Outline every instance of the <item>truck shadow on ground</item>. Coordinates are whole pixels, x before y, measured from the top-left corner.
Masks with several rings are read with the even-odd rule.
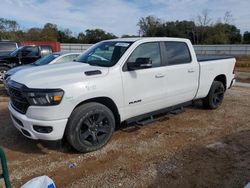
[[[157,174],[155,179],[152,184],[147,187],[188,187],[235,187],[243,188],[250,180],[250,130],[245,130],[229,135],[214,142],[202,145],[191,146],[187,149],[177,154],[172,158],[161,161],[156,164],[156,168]]]

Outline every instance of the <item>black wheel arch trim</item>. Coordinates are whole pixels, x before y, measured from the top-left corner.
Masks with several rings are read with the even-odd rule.
[[[120,125],[121,121],[120,114],[118,108],[116,104],[112,99],[108,97],[100,96],[101,97],[96,97],[89,99],[83,101],[76,105],[74,109],[75,109],[80,106],[87,103],[92,102],[94,102],[99,103],[104,105],[110,109],[114,115],[116,123],[116,126]]]

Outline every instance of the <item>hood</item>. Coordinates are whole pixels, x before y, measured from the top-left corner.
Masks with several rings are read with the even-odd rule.
[[[106,67],[92,66],[88,64],[84,63],[74,62],[70,62],[72,63],[66,63],[52,64],[41,66],[36,66],[16,72],[11,78],[11,80],[12,80],[25,85],[30,88],[63,88],[63,86],[81,81],[85,79],[92,79],[90,78],[105,76],[108,72],[109,69]],[[88,75],[84,73],[90,71],[95,71],[97,70],[101,72],[102,73],[95,75]]]
[[[17,72],[18,71],[33,67],[36,65],[30,64],[29,65],[25,65],[19,66],[12,68],[5,73],[6,75],[11,76]]]

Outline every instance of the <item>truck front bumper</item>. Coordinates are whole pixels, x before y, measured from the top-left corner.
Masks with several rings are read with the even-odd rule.
[[[10,102],[8,107],[10,112],[10,114],[11,118],[16,128],[25,136],[31,139],[38,140],[38,139],[43,140],[59,140],[63,138],[64,133],[65,129],[68,119],[64,119],[47,121],[42,120],[32,119],[28,117],[24,114],[17,112],[12,106]]]

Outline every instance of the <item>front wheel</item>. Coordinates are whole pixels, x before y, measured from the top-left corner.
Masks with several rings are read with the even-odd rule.
[[[110,139],[114,131],[115,127],[115,119],[113,114],[111,110],[102,104],[98,103],[90,102],[92,103],[87,103],[76,108],[72,113],[70,117],[67,125],[65,134],[68,141],[77,151],[82,152],[88,152],[97,150],[104,146]]]
[[[213,81],[212,85],[208,94],[206,98],[203,99],[203,103],[204,107],[210,109],[214,109],[218,108],[221,104],[224,98],[224,94],[225,90],[223,83],[219,81]]]
[[[4,75],[9,69],[9,68],[4,66],[0,66],[0,83],[3,83]]]

